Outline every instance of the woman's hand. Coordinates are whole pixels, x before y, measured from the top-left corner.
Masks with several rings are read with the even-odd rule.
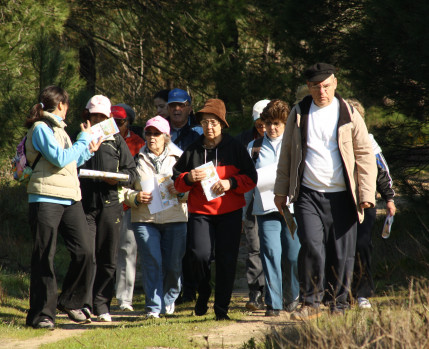
[[[230,189],[231,187],[231,183],[229,179],[223,179],[225,180],[220,180],[211,187],[211,190],[218,195],[220,195],[224,193]]]
[[[92,133],[91,126],[91,124],[89,120],[88,120],[85,122],[80,124],[80,128],[82,132]]]
[[[112,185],[113,186],[118,184],[118,181],[114,179],[108,178],[103,178],[103,182],[104,181],[110,185]]]
[[[187,174],[188,178],[189,181],[193,183],[196,182],[203,180],[206,176],[206,173],[204,169],[193,169]]]
[[[177,191],[174,186],[174,183],[173,182],[171,183],[167,186],[168,191],[169,189],[170,194],[175,195],[179,194],[181,193]]]
[[[139,191],[136,197],[136,199],[139,203],[148,204],[152,201],[152,194],[147,192]]]
[[[89,145],[89,150],[91,154],[95,152],[99,149],[100,146],[103,141],[104,140],[100,137],[98,141],[94,140],[91,141]]]

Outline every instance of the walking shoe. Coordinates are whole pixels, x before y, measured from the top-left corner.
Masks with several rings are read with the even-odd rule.
[[[124,303],[123,305],[122,303],[119,307],[121,311],[129,311],[131,312],[135,310],[133,309],[132,305]]]
[[[296,320],[300,321],[309,320],[317,318],[321,316],[321,312],[319,308],[312,307],[307,305],[302,305],[299,309],[291,313],[290,318],[292,320]]]
[[[253,311],[259,310],[263,309],[264,306],[262,298],[262,293],[259,291],[251,291],[249,294],[249,300],[246,304],[245,306],[248,310]]]
[[[174,313],[175,309],[175,304],[174,302],[169,305],[166,305],[165,308],[165,313],[169,315],[172,315]]]
[[[231,320],[229,316],[225,313],[218,313],[220,314],[216,314],[216,321],[224,321]]]
[[[297,298],[297,299],[290,303],[285,306],[285,311],[286,311],[290,313],[291,313],[296,310],[299,304],[299,298]]]
[[[109,313],[105,313],[97,316],[97,321],[102,322],[112,322],[112,319],[110,314]]]
[[[81,309],[82,313],[86,316],[87,320],[87,321],[85,322],[90,323],[92,322],[91,317],[92,315],[90,309],[87,307],[85,307]]]
[[[368,299],[363,297],[358,297],[357,299],[359,308],[362,309],[370,309],[372,306]]]
[[[145,318],[148,319],[156,319],[160,317],[159,314],[160,313],[154,312],[149,312],[147,313]]]
[[[278,309],[274,309],[270,306],[267,306],[267,311],[266,309],[265,316],[268,317],[275,317],[280,316],[280,310]]]
[[[45,319],[41,321],[40,322],[33,326],[33,328],[38,329],[43,329],[54,330],[55,328],[55,326],[52,320],[48,319]]]
[[[206,314],[208,310],[208,306],[207,306],[210,296],[211,292],[211,288],[209,288],[205,290],[201,290],[198,295],[194,310],[196,316],[202,316]]]
[[[86,316],[81,309],[71,309],[63,307],[62,310],[68,315],[69,319],[77,323],[85,323],[89,322],[86,320],[88,320]]]

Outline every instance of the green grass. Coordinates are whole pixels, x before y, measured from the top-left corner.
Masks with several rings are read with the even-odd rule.
[[[95,322],[90,326],[74,324],[64,315],[57,317],[56,327],[60,329],[84,329],[88,330],[82,334],[53,343],[44,345],[43,348],[80,348],[84,347],[99,348],[133,348],[156,347],[183,348],[197,348],[206,347],[206,343],[202,337],[194,339],[193,335],[207,333],[214,327],[228,326],[232,322],[216,322],[212,307],[205,316],[197,317],[193,315],[193,304],[189,303],[177,306],[175,314],[171,316],[148,320],[144,319],[144,296],[135,295],[134,302],[135,313],[141,316],[132,316],[122,315],[110,324],[99,325]],[[5,340],[24,340],[45,335],[49,332],[45,330],[36,330],[25,326],[25,319],[29,304],[28,298],[29,276],[23,273],[15,275],[0,269],[0,288],[3,292],[0,301],[0,343]],[[231,301],[230,315],[233,320],[240,320],[245,315],[245,309],[238,306],[238,298]],[[112,305],[112,315],[119,311],[115,298]]]

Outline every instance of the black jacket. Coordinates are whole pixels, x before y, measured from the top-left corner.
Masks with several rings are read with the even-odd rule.
[[[119,203],[118,190],[118,185],[123,186],[132,186],[137,175],[135,162],[124,139],[118,134],[114,134],[114,140],[105,140],[93,157],[80,168],[102,171],[123,173],[129,175],[129,180],[121,182],[117,185],[111,185],[100,179],[80,178],[82,196],[82,204],[86,213],[91,209],[114,205]]]

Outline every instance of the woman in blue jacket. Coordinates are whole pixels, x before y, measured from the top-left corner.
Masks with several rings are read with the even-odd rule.
[[[293,239],[292,235],[296,232],[290,232],[283,217],[278,211],[274,204],[274,194],[269,191],[274,189],[277,165],[286,122],[290,109],[287,103],[278,99],[270,101],[261,114],[261,119],[265,125],[266,131],[260,147],[255,147],[255,141],[249,143],[248,151],[255,163],[255,167],[258,171],[258,186],[244,195],[248,204],[254,196],[252,215],[256,215],[259,229],[260,250],[265,279],[265,302],[267,306],[265,316],[279,316],[283,306],[282,263],[285,277],[286,289],[284,293],[285,310],[291,312],[297,307],[299,300],[298,268],[297,263],[300,246],[299,240],[296,233]],[[262,189],[262,180],[264,184],[265,189]]]
[[[80,125],[82,131],[74,145],[65,131],[65,120],[69,105],[69,98],[66,91],[56,86],[48,86],[40,94],[39,103],[33,106],[25,123],[28,130],[26,144],[26,157],[30,164],[35,165],[27,187],[29,206],[29,223],[33,238],[33,247],[31,263],[30,290],[30,307],[26,320],[26,324],[35,328],[54,329],[56,311],[57,307],[67,313],[70,319],[76,322],[89,322],[80,309],[91,298],[90,291],[93,263],[93,251],[91,247],[88,227],[82,207],[77,167],[90,158],[100,145],[91,141],[89,122]],[[54,259],[58,232],[62,235],[66,247],[70,253],[71,259],[67,273],[64,279],[60,296],[58,298],[54,266]]]

